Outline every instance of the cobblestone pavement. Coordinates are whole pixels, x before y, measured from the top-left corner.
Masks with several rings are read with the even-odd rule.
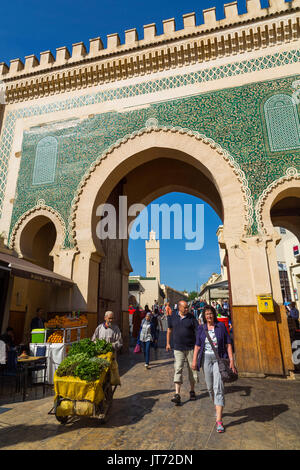
[[[189,389],[186,370],[182,392],[182,407],[175,407],[170,400],[174,392],[173,381],[173,355],[159,348],[158,358],[154,361],[154,350],[151,370],[145,369],[142,355],[131,354],[119,356],[122,386],[116,390],[108,424],[103,425],[91,418],[75,418],[66,425],[59,424],[54,415],[47,415],[53,404],[53,396],[42,397],[39,389],[37,398],[30,394],[26,401],[0,401],[0,449],[28,449],[89,450],[106,449],[110,450],[137,449],[165,450],[204,449],[299,449],[300,417],[300,382],[281,379],[264,379],[242,378],[236,383],[226,386],[226,404],[224,412],[224,424],[227,430],[223,435],[215,432],[214,408],[208,396],[202,374],[199,374],[200,382],[197,387],[197,401],[189,402]]]

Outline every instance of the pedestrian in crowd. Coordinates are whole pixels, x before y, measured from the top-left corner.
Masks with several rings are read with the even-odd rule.
[[[137,340],[139,333],[142,320],[141,312],[139,307],[137,306],[132,316],[132,337]]]
[[[223,409],[225,404],[224,391],[224,385],[219,370],[217,359],[210,343],[207,338],[206,331],[211,339],[213,344],[217,350],[220,358],[229,358],[231,369],[236,372],[233,355],[231,341],[230,337],[225,326],[222,322],[218,322],[216,312],[213,307],[208,306],[204,308],[203,317],[204,324],[198,329],[194,351],[192,365],[193,370],[199,370],[202,366],[208,391],[210,396],[214,403],[216,410],[216,426],[217,432],[224,432],[224,426],[222,420]]]
[[[217,314],[217,316],[223,316],[223,311],[221,303],[221,300],[220,300],[216,302],[216,306],[215,307]]]
[[[202,314],[198,316],[198,323],[200,327],[203,323],[203,318]]]
[[[15,340],[14,331],[12,327],[8,327],[7,326],[6,331],[0,338],[6,345],[8,351],[14,348],[15,348]]]
[[[123,342],[121,332],[118,326],[114,324],[115,318],[113,311],[106,311],[104,317],[104,322],[99,325],[96,329],[92,337],[92,341],[95,341],[97,339],[104,339],[108,342],[111,343],[115,353],[123,347]]]
[[[296,329],[299,329],[299,311],[296,307],[296,306],[295,302],[291,302],[289,308],[289,316],[294,320],[296,325]]]
[[[146,369],[150,369],[150,350],[151,344],[153,344],[155,337],[155,332],[153,323],[151,321],[151,312],[147,311],[146,315],[141,324],[140,332],[139,333],[139,341],[142,347],[144,355],[145,361],[145,365]]]
[[[193,371],[192,368],[193,353],[198,325],[197,321],[193,315],[188,312],[188,307],[187,302],[181,300],[178,304],[178,314],[174,313],[168,317],[168,325],[166,351],[172,350],[170,345],[171,335],[173,335],[174,347],[174,366],[175,372],[174,377],[175,389],[175,393],[171,401],[175,403],[178,407],[181,403],[181,399],[180,392],[183,381],[183,366],[186,359],[187,363],[190,386],[190,400],[196,400],[195,389],[195,385],[198,381],[198,376],[197,371]]]
[[[152,312],[149,308],[149,306],[147,305],[145,305],[145,310],[144,308],[145,317],[148,312],[151,314]]]
[[[36,312],[36,316],[32,319],[31,324],[31,330],[36,329],[43,329],[44,327],[45,319],[43,318],[44,316],[44,309],[40,308],[37,308]]]
[[[166,314],[167,316],[171,316],[172,314],[172,310],[170,306],[170,302],[167,302],[166,305],[166,310],[165,308]]]
[[[157,300],[156,301],[155,299],[154,304],[152,307],[152,312],[155,313],[155,312],[159,313],[159,306]]]
[[[160,330],[163,331],[163,327],[161,319],[161,316],[156,309],[152,314],[151,318],[151,322],[153,326],[154,337],[153,341],[155,356],[156,360],[157,358],[157,354],[158,344],[159,334]]]
[[[229,316],[229,306],[228,301],[229,300],[225,299],[222,304],[223,311],[223,315],[225,316]]]

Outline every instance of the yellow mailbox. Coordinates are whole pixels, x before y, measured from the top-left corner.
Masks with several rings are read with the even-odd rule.
[[[257,295],[258,305],[258,309],[260,313],[274,313],[274,309],[273,300],[271,295],[259,295],[258,297]]]

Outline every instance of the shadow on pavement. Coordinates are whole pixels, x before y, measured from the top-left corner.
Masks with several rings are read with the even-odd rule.
[[[239,395],[242,396],[250,396],[252,387],[250,386],[238,386],[232,385],[230,386],[225,386],[225,395],[231,393],[240,392],[244,392],[244,394]]]
[[[163,394],[170,393],[170,389],[143,391],[130,396],[118,399],[114,399],[112,409],[109,416],[109,420],[104,427],[127,426],[125,425],[133,424],[141,420],[146,414],[151,413],[154,406],[159,399],[160,398],[154,398]]]
[[[239,425],[245,423],[252,421],[257,422],[267,422],[271,421],[279,415],[289,410],[288,405],[284,404],[280,404],[276,405],[266,405],[251,407],[245,409],[239,410],[233,413],[226,413],[226,416],[235,417],[241,417],[241,419],[232,422],[226,425],[226,428]]]
[[[123,398],[113,400],[113,404],[106,424],[101,424],[97,418],[74,417],[65,425],[60,424],[55,420],[54,424],[32,425],[24,425],[6,426],[0,429],[0,448],[22,443],[40,441],[84,427],[91,428],[109,428],[131,425],[141,420],[146,414],[151,413],[155,404],[159,399],[154,397],[171,392],[168,390],[153,390],[139,393]]]
[[[239,395],[245,397],[250,396],[252,387],[250,386],[236,386],[232,385],[234,386],[229,386],[225,387],[225,395],[232,393],[241,392],[245,392],[242,394]],[[196,401],[204,398],[209,397],[209,392],[205,389],[200,390],[204,393],[198,394],[196,390]],[[190,401],[189,399],[183,402],[182,401],[182,406]]]
[[[154,369],[160,367],[166,366],[174,363],[174,362],[172,359],[171,361],[159,363],[158,364],[154,363],[151,363],[150,361],[150,365],[151,369]]]

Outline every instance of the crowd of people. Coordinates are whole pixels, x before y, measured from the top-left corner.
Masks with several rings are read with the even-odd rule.
[[[232,329],[230,323],[230,310],[228,300],[214,301],[209,305],[202,298],[189,303],[181,301],[171,307],[170,302],[162,306],[155,301],[151,309],[146,305],[144,310],[137,306],[132,315],[132,336],[135,341],[135,352],[144,352],[145,368],[150,370],[150,351],[153,346],[156,358],[158,344],[159,332],[163,330],[163,320],[167,320],[166,351],[174,350],[174,377],[175,393],[171,400],[176,406],[181,406],[181,388],[183,381],[183,372],[184,364],[187,363],[190,388],[189,397],[191,401],[196,400],[195,384],[199,381],[198,372],[202,368],[209,394],[216,408],[216,426],[217,432],[224,432],[222,417],[223,409],[225,404],[224,391],[224,386],[218,366],[218,362],[215,352],[216,351],[220,358],[228,358],[232,371],[236,373],[233,354]],[[228,319],[228,326],[220,319]]]

